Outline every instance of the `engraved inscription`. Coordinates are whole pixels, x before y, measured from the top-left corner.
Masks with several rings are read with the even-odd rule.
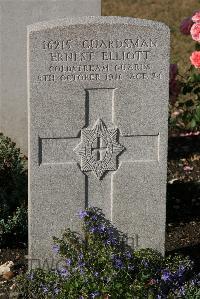
[[[138,48],[146,47],[148,48],[157,47],[157,41],[150,38],[147,40],[144,39],[140,37],[135,38],[137,39],[132,39],[116,40],[118,39],[112,40],[95,40],[97,39],[85,40],[83,42],[83,48],[91,49],[95,49],[102,48],[100,49],[125,48],[133,48],[140,47]]]
[[[81,142],[74,150],[81,158],[81,170],[84,172],[93,171],[97,178],[101,179],[105,172],[109,171],[113,171],[117,170],[117,156],[124,150],[124,146],[118,142],[118,133],[119,133],[117,128],[112,129],[108,129],[104,123],[100,118],[96,123],[93,129],[81,129]]]
[[[155,51],[160,46],[156,38],[145,38],[141,36],[137,36],[135,37],[128,37],[121,40],[119,39],[83,39],[79,38],[69,39],[55,39],[43,40],[41,43],[41,48],[45,55],[45,73],[38,74],[37,78],[37,82],[46,82],[50,83],[57,82],[70,84],[71,83],[79,81],[113,81],[128,80],[132,81],[145,80],[152,80],[156,81],[162,79],[162,70],[158,71],[159,67],[152,64],[152,59],[155,59]]]
[[[51,40],[47,41],[43,41],[43,49],[59,50],[62,49],[62,50],[65,49],[70,49],[71,47],[70,43],[73,41],[70,40]]]

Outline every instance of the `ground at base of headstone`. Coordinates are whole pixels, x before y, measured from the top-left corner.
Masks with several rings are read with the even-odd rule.
[[[167,198],[167,217],[166,240],[166,249],[167,253],[172,254],[176,252],[181,254],[188,255],[194,260],[196,269],[200,269],[200,135],[193,135],[189,136],[178,136],[169,138],[168,165],[168,175]]]
[[[16,278],[19,274],[24,273],[27,271],[27,248],[23,249],[19,248],[20,249],[12,248],[3,248],[5,249],[0,249],[0,265],[8,263],[8,261],[11,261],[13,265],[8,270],[2,274],[4,275],[0,275],[0,299],[13,299],[18,297],[18,295],[15,289],[16,287]]]

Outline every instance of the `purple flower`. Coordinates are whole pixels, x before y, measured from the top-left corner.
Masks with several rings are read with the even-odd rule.
[[[83,259],[83,254],[81,252],[79,255],[79,260]]]
[[[43,292],[46,293],[48,292],[48,288],[44,286],[42,286]]]
[[[170,68],[169,73],[170,81],[174,81],[176,77],[178,74],[178,68],[177,64],[170,64]]]
[[[128,270],[134,270],[136,268],[132,265],[128,265]]]
[[[175,277],[176,275],[180,278],[181,278],[185,272],[185,267],[182,265],[180,265],[178,270],[177,271]]]
[[[101,233],[106,231],[106,229],[105,225],[101,224],[98,228],[99,233]]]
[[[117,239],[116,238],[112,238],[111,240],[111,244],[114,245],[118,244],[117,243]]]
[[[103,282],[107,284],[107,283],[111,281],[111,278],[107,277],[103,277]]]
[[[166,282],[171,280],[171,274],[168,270],[164,270],[161,276],[161,280],[162,280]]]
[[[54,244],[52,247],[52,249],[53,253],[58,254],[60,250],[60,246],[58,244]]]
[[[190,30],[192,26],[194,23],[191,17],[188,17],[186,18],[181,22],[180,27],[180,32],[185,35],[190,35]]]
[[[60,276],[64,278],[68,276],[69,274],[68,270],[65,268],[60,268],[59,270],[59,274],[62,275]]]
[[[60,288],[59,290],[56,286],[56,288],[54,288],[54,292],[56,295],[60,292]]]
[[[148,267],[149,265],[148,260],[147,262],[144,258],[141,262],[143,266]]]
[[[191,285],[196,286],[200,286],[200,282],[199,277],[200,273],[196,275],[198,276],[194,278],[190,281]]]
[[[79,212],[79,218],[82,219],[86,217],[87,215],[88,217],[88,212],[84,210],[83,210]]]
[[[89,232],[94,233],[96,230],[96,228],[94,227],[90,227],[89,230]]]
[[[85,273],[83,269],[81,268],[80,267],[79,273],[82,275],[86,274]]]
[[[195,280],[192,279],[190,282],[193,287],[195,284]]]
[[[113,236],[114,234],[113,229],[112,228],[108,228],[107,233],[108,231],[109,236]]]
[[[94,220],[98,220],[98,216],[96,215],[92,215],[91,219]]]
[[[92,299],[98,296],[100,296],[100,292],[96,291],[90,294]]]
[[[175,102],[180,92],[180,87],[178,81],[177,82],[176,78],[178,74],[178,68],[176,64],[170,64],[169,77],[170,77],[169,84],[170,100],[172,104]]]
[[[31,281],[34,279],[34,274],[32,272],[27,275],[27,279]]]
[[[121,259],[118,258],[114,260],[114,264],[117,269],[122,269],[123,267],[123,261],[122,263]]]
[[[70,267],[71,265],[71,259],[68,258],[66,261],[67,266]]]
[[[108,237],[108,238],[104,240],[104,243],[108,245],[115,245],[119,242],[118,241],[115,237],[111,236]]]
[[[180,286],[179,292],[179,296],[184,296],[185,294],[185,289],[183,285],[181,288]]]
[[[126,257],[130,259],[132,256],[132,255],[128,250],[126,253]]]
[[[78,264],[79,268],[83,268],[85,265],[86,264],[82,261],[79,261]]]

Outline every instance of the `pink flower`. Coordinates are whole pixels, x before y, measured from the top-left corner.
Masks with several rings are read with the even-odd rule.
[[[196,11],[192,17],[192,21],[196,23],[199,23],[200,21],[200,11]]]
[[[191,17],[187,17],[189,18],[186,18],[181,22],[180,27],[180,32],[185,35],[190,35],[190,30],[194,22],[193,21]]]
[[[184,165],[184,169],[183,167],[184,171],[192,171],[193,169],[194,168],[187,165],[185,167]]]
[[[156,284],[156,280],[152,278],[151,280],[150,278],[150,282],[149,280],[148,285],[155,285]]]
[[[179,115],[184,111],[182,110],[177,110],[173,112],[172,115],[174,117],[178,116]]]
[[[194,23],[191,28],[190,32],[193,40],[198,41],[200,41],[200,23]]]
[[[200,68],[200,51],[194,51],[190,57],[191,64],[195,66],[195,68]]]

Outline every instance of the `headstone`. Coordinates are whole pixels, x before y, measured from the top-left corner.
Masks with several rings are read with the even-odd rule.
[[[36,22],[50,20],[57,18],[64,18],[67,16],[96,16],[101,15],[101,0],[16,0],[0,0],[0,16],[1,20],[0,33],[0,132],[2,132],[13,139],[21,149],[24,154],[27,154],[28,150],[28,131],[27,108],[27,82],[26,77],[27,73],[26,46],[26,39],[27,35],[26,26]]]
[[[79,210],[89,206],[101,208],[107,217],[123,232],[140,248],[150,247],[164,253],[165,231],[167,148],[168,89],[169,51],[169,28],[161,23],[138,19],[114,17],[85,17],[36,24],[29,27],[28,57],[29,61],[28,71],[29,83],[29,163],[30,169],[29,209],[30,214],[29,233],[29,257],[41,259],[50,257],[52,237],[60,235],[61,230],[69,226],[73,221],[73,230],[79,229],[78,222],[75,216]]]

